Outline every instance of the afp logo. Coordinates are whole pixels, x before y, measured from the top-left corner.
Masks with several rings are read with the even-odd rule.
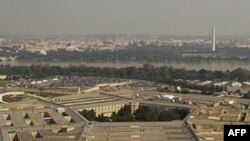
[[[224,125],[224,141],[248,141],[250,137],[250,125]]]

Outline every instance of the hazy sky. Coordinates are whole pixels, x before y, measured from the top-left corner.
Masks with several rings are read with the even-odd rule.
[[[250,0],[0,0],[0,35],[9,34],[25,34],[44,35],[67,34],[151,34],[176,35],[207,35],[211,33],[211,28],[215,26],[218,34],[227,35],[250,35]]]

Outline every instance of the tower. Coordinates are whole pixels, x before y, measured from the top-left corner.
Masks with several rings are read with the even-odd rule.
[[[216,51],[216,32],[214,27],[212,30],[212,50],[213,52]]]

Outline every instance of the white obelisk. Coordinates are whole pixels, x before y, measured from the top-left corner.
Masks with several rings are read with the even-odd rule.
[[[216,50],[216,32],[214,27],[212,30],[212,51],[215,52]]]

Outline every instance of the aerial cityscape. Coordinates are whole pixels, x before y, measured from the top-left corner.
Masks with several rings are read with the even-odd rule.
[[[180,0],[139,0],[135,1],[129,0],[82,1],[76,0],[69,1],[65,0],[58,1],[54,0],[33,1],[12,0],[14,1],[0,0],[0,141],[226,141],[226,125],[238,126],[239,125],[249,126],[250,122],[250,30],[250,21],[247,17],[250,11],[249,2],[242,0],[235,1],[229,0],[202,2],[198,0],[192,0],[188,2]],[[229,7],[224,7],[226,2]],[[241,135],[248,133],[244,131]]]

